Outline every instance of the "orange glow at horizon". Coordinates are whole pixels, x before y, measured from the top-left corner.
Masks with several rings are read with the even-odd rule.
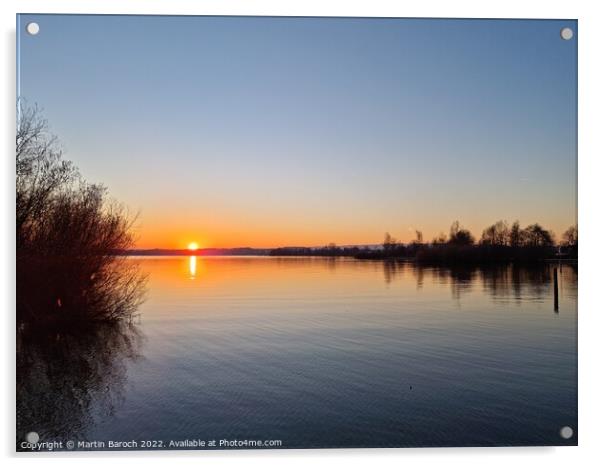
[[[342,218],[327,222],[323,217],[316,217],[310,220],[305,217],[279,217],[271,219],[249,214],[245,217],[232,218],[224,214],[219,216],[200,213],[194,216],[175,210],[167,213],[159,212],[146,216],[137,231],[137,239],[134,249],[175,249],[184,250],[199,254],[203,249],[248,247],[267,249],[290,246],[318,247],[333,243],[339,246],[354,245],[374,245],[382,243],[387,232],[400,242],[410,242],[416,238],[416,229],[422,230],[425,243],[442,234],[448,235],[451,223],[456,219],[456,215],[442,216],[441,221],[424,218],[408,223],[396,218],[376,218],[369,222],[358,223],[356,217]],[[509,214],[494,217],[484,213],[464,222],[459,214],[461,226],[471,231],[478,240],[484,228],[501,218],[510,218],[509,223],[518,217],[522,228],[537,221],[553,231],[558,239],[571,224],[559,216],[546,221]],[[371,211],[365,215],[372,215]]]

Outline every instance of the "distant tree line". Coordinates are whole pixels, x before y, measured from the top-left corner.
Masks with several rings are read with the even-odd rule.
[[[313,248],[307,247],[283,247],[270,250],[269,255],[272,256],[309,256],[332,257],[344,256],[353,257],[361,253],[365,249],[356,246],[350,247],[338,247],[335,243],[331,243],[323,247],[317,247]]]
[[[398,244],[387,233],[383,246],[383,258],[412,257],[421,262],[450,263],[475,262],[523,262],[536,261],[559,257],[576,259],[578,250],[577,230],[576,226],[571,227],[563,234],[561,242],[557,245],[552,232],[536,223],[521,229],[519,222],[515,221],[510,227],[506,221],[501,220],[484,229],[478,242],[470,231],[462,227],[458,221],[452,223],[448,236],[442,233],[437,236],[428,244],[421,241],[422,235],[417,233],[417,239],[409,245]]]
[[[478,242],[472,233],[455,220],[450,227],[449,234],[440,233],[428,243],[424,242],[422,232],[417,230],[415,234],[415,239],[408,243],[399,242],[387,232],[381,248],[339,247],[332,243],[322,248],[306,248],[294,247],[273,249],[269,254],[275,256],[350,256],[362,259],[411,259],[424,263],[459,263],[514,262],[532,262],[558,257],[576,259],[578,251],[578,234],[576,226],[572,226],[563,234],[560,242],[556,243],[553,233],[536,223],[522,228],[517,220],[510,227],[506,221],[499,221],[484,229]]]
[[[521,229],[519,222],[515,221],[510,227],[506,221],[501,220],[484,229],[478,243],[471,232],[461,227],[457,221],[451,225],[448,240],[441,234],[429,244],[419,248],[415,256],[416,260],[421,262],[452,263],[475,262],[481,263],[494,262],[531,262],[563,257],[561,258],[577,259],[577,227],[571,227],[564,233],[561,241],[557,244],[554,239],[553,233],[536,223]]]

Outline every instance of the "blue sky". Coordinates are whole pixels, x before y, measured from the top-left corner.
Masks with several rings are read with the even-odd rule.
[[[139,246],[179,247],[192,239],[204,246],[276,246],[288,244],[378,243],[386,231],[403,240],[412,239],[414,229],[421,229],[428,240],[457,219],[479,236],[483,228],[499,219],[520,220],[523,225],[538,221],[559,234],[576,220],[576,40],[562,41],[559,32],[562,27],[578,28],[575,20],[462,20],[193,17],[21,15],[19,25],[19,92],[28,102],[39,104],[65,149],[66,157],[74,161],[88,180],[105,184],[113,196],[140,214]],[[24,26],[32,20],[41,25],[37,36],[26,35]]]

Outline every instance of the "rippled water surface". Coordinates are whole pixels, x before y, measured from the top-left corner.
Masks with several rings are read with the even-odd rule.
[[[94,440],[277,439],[286,447],[358,447],[576,444],[576,435],[568,441],[559,437],[560,428],[569,425],[577,432],[577,270],[570,266],[549,265],[537,268],[446,269],[348,259],[308,258],[228,257],[194,258],[134,258],[149,275],[148,298],[140,309],[140,322],[126,335],[102,335],[90,342],[69,343],[69,350],[43,363],[48,353],[31,355],[28,377],[21,382],[20,396],[29,398],[20,428],[58,437]],[[559,308],[554,310],[552,268],[558,268]],[[44,426],[33,426],[43,410]]]

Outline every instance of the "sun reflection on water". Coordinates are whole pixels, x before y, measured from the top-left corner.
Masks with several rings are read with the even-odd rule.
[[[194,279],[196,277],[197,265],[197,260],[196,256],[190,256],[189,259],[189,269],[190,279]]]

